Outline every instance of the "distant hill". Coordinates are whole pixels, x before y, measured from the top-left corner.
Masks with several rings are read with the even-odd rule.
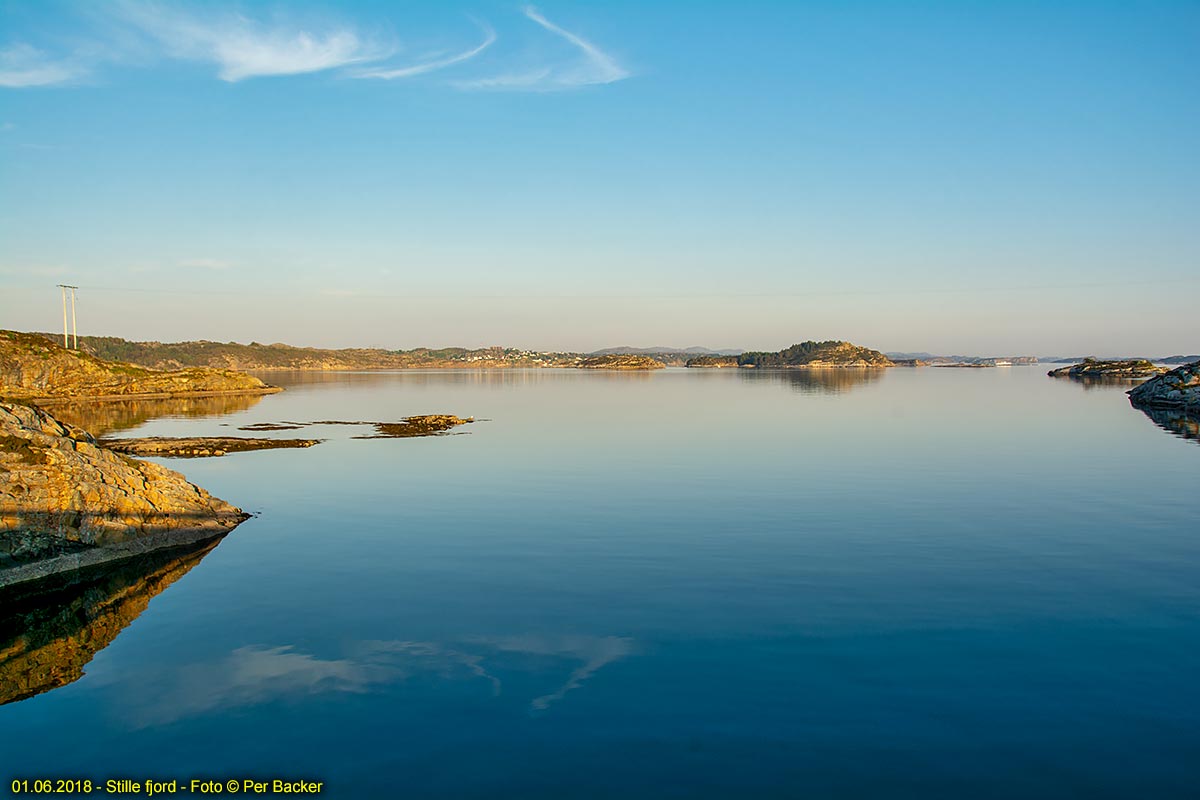
[[[1189,355],[1187,356],[1179,355],[1164,358],[1157,360],[1161,363],[1174,364],[1189,364],[1200,360],[1200,355]]]
[[[774,353],[766,352],[747,352],[738,357],[740,366],[767,367],[892,367],[895,363],[881,352],[842,341],[831,340],[822,342],[807,341]]]
[[[721,349],[717,350],[701,347],[678,348],[674,347],[653,347],[639,348],[626,346],[603,349],[591,352],[587,355],[674,355],[689,356],[712,355],[739,355],[745,350],[739,349]]]
[[[274,344],[198,341],[172,343],[131,341],[116,337],[86,336],[79,339],[81,350],[98,358],[122,361],[153,369],[175,369],[194,367],[240,370],[321,370],[573,366],[582,361],[582,355],[571,353],[543,353],[498,347],[478,349],[455,348],[399,350],[369,349],[365,348],[329,349],[298,347],[278,343]],[[54,341],[59,338],[53,334],[39,334],[44,339]]]

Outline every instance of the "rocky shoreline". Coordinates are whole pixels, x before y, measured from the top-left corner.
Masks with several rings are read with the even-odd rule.
[[[1190,413],[1200,414],[1200,360],[1163,373],[1130,390],[1128,394],[1132,404],[1143,407],[1187,410]]]
[[[250,516],[186,480],[183,475],[154,463],[139,461],[101,446],[89,432],[60,422],[43,409],[11,403],[0,403],[0,578],[0,589],[94,566],[121,561],[164,548],[185,546],[224,536]]]

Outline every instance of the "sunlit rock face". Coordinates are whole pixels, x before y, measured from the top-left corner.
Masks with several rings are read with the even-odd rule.
[[[1177,368],[1149,380],[1128,392],[1133,405],[1162,408],[1182,408],[1195,409],[1200,413],[1200,360]]]
[[[161,551],[125,561],[118,567],[99,567],[73,575],[74,582],[64,581],[35,593],[22,593],[20,589],[0,590],[0,704],[18,701],[72,683],[83,676],[85,665],[148,607],[149,601],[185,574],[219,543],[215,539],[188,547]]]
[[[181,474],[155,464],[139,461],[100,447],[90,433],[60,422],[42,409],[0,402],[0,588],[167,547],[189,544],[223,535],[247,517],[239,510],[187,481]]]

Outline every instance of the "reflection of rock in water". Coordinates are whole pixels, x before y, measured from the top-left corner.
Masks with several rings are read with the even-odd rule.
[[[1200,443],[1200,410],[1192,411],[1186,411],[1182,409],[1173,409],[1138,407],[1138,410],[1145,414],[1152,422],[1164,430],[1174,435]]]
[[[97,437],[134,428],[151,419],[162,417],[200,417],[224,415],[249,409],[260,401],[264,395],[221,395],[206,397],[137,400],[121,400],[63,403],[55,403],[47,409],[58,419],[84,429]]]
[[[1089,375],[1068,375],[1068,383],[1082,388],[1086,391],[1098,389],[1118,389],[1126,391],[1132,386],[1142,382],[1145,378],[1134,378],[1117,375],[1109,375],[1097,374]]]
[[[110,566],[77,576],[79,580],[58,588],[0,594],[0,683],[0,704],[19,701],[74,682],[84,675],[84,667],[147,607],[149,601],[185,574],[218,544],[219,538],[192,548],[148,554],[114,568]]]
[[[885,370],[872,368],[852,368],[804,369],[740,369],[736,372],[745,380],[771,382],[789,386],[795,391],[808,394],[836,394],[848,392],[862,385],[876,381],[883,377]]]

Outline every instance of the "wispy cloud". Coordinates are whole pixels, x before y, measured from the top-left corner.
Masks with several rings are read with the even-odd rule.
[[[23,43],[19,43],[0,50],[0,87],[19,88],[59,85],[73,82],[86,74],[86,69],[81,65],[69,59],[55,59],[34,47]]]
[[[460,88],[482,89],[560,90],[599,84],[608,84],[630,77],[632,73],[620,64],[611,56],[587,39],[550,21],[533,6],[526,6],[522,11],[528,19],[572,45],[579,52],[579,58],[571,64],[503,74],[484,78],[455,82]]]
[[[153,3],[127,3],[119,7],[119,16],[162,44],[169,56],[181,59],[212,62],[218,66],[218,77],[225,81],[234,82],[254,77],[291,75],[317,72],[386,58],[394,49],[371,40],[350,27],[335,26],[319,31],[308,30],[282,20],[269,24],[237,13],[219,13],[206,16],[191,15]]]
[[[431,60],[398,68],[376,67],[356,70],[350,73],[354,78],[371,78],[389,80],[410,77],[438,70],[468,61],[476,57],[494,43],[498,37],[490,27],[483,25],[484,40],[475,47],[448,57]]]

